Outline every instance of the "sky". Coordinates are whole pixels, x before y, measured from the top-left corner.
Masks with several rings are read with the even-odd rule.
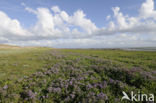
[[[155,6],[156,4],[154,0],[74,0],[14,0],[0,0],[0,44],[7,44],[23,46],[45,46],[59,48],[111,48],[134,47],[156,47],[156,11]]]

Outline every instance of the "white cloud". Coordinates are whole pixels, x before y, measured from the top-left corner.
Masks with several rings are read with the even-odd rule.
[[[143,3],[140,9],[140,16],[146,19],[146,18],[150,18],[150,17],[154,19],[156,19],[156,10],[154,10],[154,0],[145,0],[147,1]]]
[[[118,26],[121,28],[119,29],[127,28],[128,26],[126,21],[126,17],[120,12],[120,8],[118,7],[114,7],[116,8],[112,8],[112,9],[114,13],[114,17],[116,18]]]
[[[59,6],[54,6],[50,9],[46,8],[41,8],[33,9],[29,7],[26,7],[24,3],[22,4],[28,12],[32,13],[37,17],[37,22],[30,29],[26,29],[21,26],[19,21],[15,19],[11,19],[7,14],[1,11],[0,12],[0,43],[10,43],[22,45],[35,45],[61,47],[89,47],[87,48],[96,47],[114,47],[139,46],[152,46],[156,45],[156,21],[155,23],[156,17],[156,11],[154,8],[154,0],[146,0],[141,6],[138,13],[138,16],[134,17],[135,16],[129,16],[128,14],[124,14],[120,11],[120,7],[114,7],[112,8],[114,15],[108,15],[106,18],[109,22],[107,26],[100,28],[97,27],[94,22],[91,21],[82,10],[77,10],[70,16],[66,11],[60,10]],[[111,17],[111,22],[110,20]]]
[[[50,13],[49,9],[45,8],[38,8],[36,12],[36,13],[38,20],[36,24],[32,29],[35,34],[36,32],[36,35],[40,35],[41,36],[42,35],[43,36],[56,35],[52,32],[54,32],[54,20],[52,19],[54,19],[52,14]]]
[[[112,17],[109,15],[105,18],[108,20]]]
[[[111,21],[110,20],[108,29],[111,31],[113,31],[115,29],[115,25],[113,21]]]
[[[13,39],[24,37],[22,36],[29,36],[29,35],[28,31],[22,28],[19,21],[18,20],[9,18],[4,12],[0,11],[0,19],[1,17],[0,22],[0,37],[2,38],[6,37],[4,38],[8,39],[12,38]]]
[[[21,4],[22,6],[26,6],[26,5],[23,1]]]
[[[58,6],[54,6],[51,8],[54,13],[59,13],[60,11],[60,10]]]
[[[65,11],[61,11],[57,6],[52,7],[53,12],[55,7],[55,9],[57,8],[59,9],[59,13],[58,11],[56,15],[56,10],[54,14],[51,13],[49,9],[45,8],[37,8],[37,10],[31,9],[33,8],[26,7],[25,9],[29,12],[36,14],[38,21],[34,27],[32,29],[33,33],[44,37],[47,36],[52,36],[57,38],[58,37],[63,37],[67,36],[64,34],[67,34],[71,36],[72,37],[75,35],[73,33],[77,30],[77,33],[82,34],[82,33],[86,33],[87,35],[91,34],[98,29],[94,23],[89,19],[87,19],[85,14],[84,14],[82,10],[80,10],[76,11],[73,15],[69,16]],[[77,26],[79,29],[80,31],[78,31]],[[72,27],[74,29],[69,29]],[[84,30],[82,32],[80,29]],[[73,35],[71,35],[69,34],[73,34]],[[76,38],[78,36],[77,34]]]
[[[68,22],[69,20],[69,16],[65,11],[61,11],[60,16],[64,21]]]
[[[89,19],[88,20],[85,16],[87,15],[84,14],[82,10],[77,10],[79,11],[76,11],[72,17],[71,17],[69,22],[72,24],[80,27],[85,31],[90,34],[94,31],[98,30],[97,29],[96,25]]]
[[[37,12],[31,8],[27,7],[25,7],[25,10],[29,11],[28,12],[36,14]]]

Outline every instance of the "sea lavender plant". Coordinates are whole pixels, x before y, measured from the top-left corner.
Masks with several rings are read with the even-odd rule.
[[[101,92],[102,93],[97,94],[98,99],[108,100],[108,96],[105,94]]]

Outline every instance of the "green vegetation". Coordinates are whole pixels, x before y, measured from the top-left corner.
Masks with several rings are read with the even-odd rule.
[[[76,102],[85,103],[89,102],[90,103],[102,103],[106,102],[115,103],[120,103],[123,95],[122,91],[129,93],[132,91],[136,92],[140,91],[143,93],[154,93],[156,96],[156,52],[135,51],[113,50],[104,50],[82,49],[62,49],[40,48],[42,47],[34,48],[20,48],[0,48],[0,102],[8,103],[12,102],[16,103],[23,102],[28,103],[26,102],[49,103],[60,103],[71,103]],[[124,103],[129,102],[125,100]]]
[[[36,70],[40,69],[45,65],[46,61],[43,60],[39,57],[42,57],[44,52],[50,49],[46,48],[35,48],[31,47],[33,48],[10,48],[12,49],[6,48],[0,48],[0,80],[8,79],[11,80],[17,80],[15,79],[25,76],[23,75],[28,75],[32,73],[33,72],[38,71]]]

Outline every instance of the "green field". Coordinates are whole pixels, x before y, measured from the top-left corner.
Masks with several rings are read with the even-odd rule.
[[[99,103],[103,103],[107,102],[114,103],[121,103],[121,99],[123,95],[122,90],[129,94],[132,90],[137,93],[139,91],[147,94],[151,93],[156,95],[156,51],[131,51],[121,50],[113,49],[115,50],[103,49],[105,50],[99,49],[56,49],[41,47],[29,47],[25,48],[17,47],[13,48],[0,48],[0,103],[36,103]],[[129,103],[126,99],[123,103]]]

